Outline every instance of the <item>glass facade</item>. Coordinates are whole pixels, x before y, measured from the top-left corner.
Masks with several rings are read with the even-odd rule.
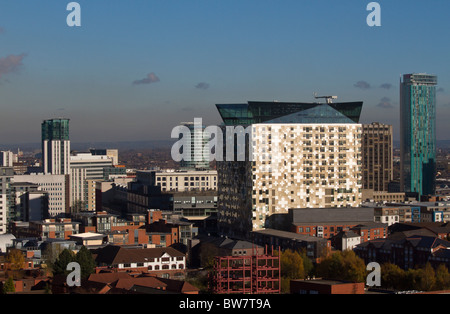
[[[52,119],[50,120],[44,120],[42,123],[42,140],[50,140],[48,141],[55,140],[69,140],[69,119]]]
[[[433,75],[421,74],[405,74],[400,85],[400,109],[401,163],[401,186],[405,192],[416,192],[419,196],[424,195],[434,195],[436,187],[436,93],[437,77]]]
[[[225,125],[248,125],[258,123],[270,122],[277,123],[290,123],[289,120],[295,121],[294,123],[302,123],[294,120],[302,120],[309,119],[308,123],[315,119],[321,123],[334,123],[332,122],[323,122],[323,119],[330,121],[335,120],[335,123],[343,123],[342,118],[348,118],[345,123],[359,123],[363,102],[333,103],[328,104],[312,103],[299,103],[277,102],[260,102],[250,101],[246,104],[217,104],[216,106],[223,120]],[[302,110],[306,113],[301,114]],[[279,122],[275,122],[277,118]]]

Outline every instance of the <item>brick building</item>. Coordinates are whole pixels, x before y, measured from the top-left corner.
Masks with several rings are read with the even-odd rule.
[[[355,283],[342,281],[332,280],[316,279],[311,280],[290,280],[290,293],[293,294],[365,294],[364,283]]]
[[[392,263],[404,269],[413,268],[423,266],[429,261],[437,262],[439,255],[444,255],[445,250],[450,249],[450,242],[437,238],[439,237],[421,234],[417,230],[415,234],[406,235],[402,233],[397,233],[385,239],[378,239],[365,242],[356,246],[354,250],[357,255],[364,260],[366,264],[370,262],[376,262],[381,264],[386,263]],[[448,268],[450,265],[447,259],[441,262],[446,262]]]

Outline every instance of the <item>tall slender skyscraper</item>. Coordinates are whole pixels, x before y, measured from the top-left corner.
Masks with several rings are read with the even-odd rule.
[[[421,74],[404,74],[400,84],[400,127],[401,161],[401,188],[406,192],[416,192],[419,196],[435,194],[436,184],[436,94],[437,76],[420,73]]]
[[[57,118],[59,119],[54,119],[44,120],[42,123],[42,146],[43,172],[46,174],[70,174],[70,151],[69,128],[69,119]]]

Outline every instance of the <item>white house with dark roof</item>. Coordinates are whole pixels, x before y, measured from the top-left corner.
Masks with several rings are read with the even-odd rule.
[[[185,254],[170,247],[160,248],[128,248],[123,246],[110,245],[93,251],[93,253],[96,257],[96,261],[99,267],[99,269],[104,268],[112,269],[116,271],[136,271],[146,273],[154,273],[155,275],[167,278],[178,277],[183,277],[186,267],[186,258]]]

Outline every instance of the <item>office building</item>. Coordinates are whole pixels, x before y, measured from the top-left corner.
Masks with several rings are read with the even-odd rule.
[[[393,179],[393,129],[391,125],[382,124],[375,121],[374,123],[362,125],[362,183],[363,189],[367,189],[375,191],[388,191],[388,185]]]
[[[118,149],[91,149],[89,150],[92,155],[101,155],[110,157],[112,160],[113,165],[115,166],[119,165]]]
[[[413,192],[418,194],[419,200],[422,195],[434,195],[436,188],[436,95],[437,76],[424,74],[404,74],[400,84],[400,134],[401,156],[401,189],[405,192]]]
[[[136,171],[136,181],[128,183],[127,196],[127,207],[129,213],[144,213],[151,209],[156,209],[164,211],[175,212],[185,217],[188,216],[207,217],[217,212],[217,172],[212,170],[207,171]]]
[[[71,212],[77,212],[87,210],[95,210],[95,180],[105,180],[105,168],[113,168],[113,158],[106,155],[94,155],[91,153],[76,153],[70,157],[70,166],[71,170],[70,183],[70,196]]]
[[[270,102],[248,102],[248,104],[226,105],[216,105],[226,126],[245,126],[249,134],[245,149],[247,154],[244,161],[217,161],[218,179],[218,220],[219,232],[234,237],[248,237],[249,232],[270,227],[266,224],[267,218],[275,214],[287,213],[289,208],[358,207],[361,203],[361,126],[358,122],[363,102],[347,103],[292,103]],[[226,133],[224,142],[237,137]],[[233,149],[238,152],[241,144],[237,144]]]
[[[17,161],[15,157],[13,152],[9,151],[0,151],[0,167],[13,167],[13,162]]]
[[[40,220],[48,218],[48,192],[42,191],[40,186],[37,184],[26,182],[11,182],[12,191],[14,199],[14,221],[31,221]]]
[[[39,190],[42,191],[47,192],[48,198],[48,215],[50,218],[70,212],[69,193],[69,175],[62,174],[58,175],[38,173],[34,173],[27,175],[14,175],[13,179],[15,184],[17,185],[21,183],[30,183],[39,186]],[[47,218],[45,214],[43,218]]]
[[[69,128],[69,119],[51,119],[49,120],[44,120],[41,125],[42,129],[42,148],[43,170],[44,174],[70,174],[70,151]]]
[[[190,170],[182,170],[178,171],[168,170],[140,170],[136,172],[136,174],[138,181],[147,183],[154,186],[160,186],[162,192],[171,191],[179,192],[192,191],[196,191],[217,190],[217,170],[204,170],[200,171]]]

